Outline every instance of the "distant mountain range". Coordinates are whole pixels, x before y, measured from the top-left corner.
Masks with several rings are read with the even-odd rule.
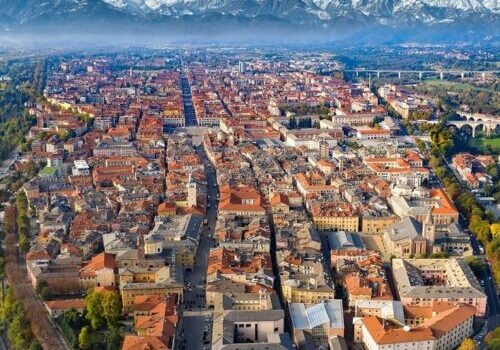
[[[152,35],[173,35],[199,37],[213,33],[226,38],[244,34],[248,39],[254,36],[284,36],[288,39],[335,35],[341,33],[362,33],[367,36],[389,33],[393,36],[402,35],[409,36],[440,36],[436,31],[445,28],[445,35],[462,35],[473,32],[494,36],[498,30],[500,10],[499,0],[0,0],[0,30],[11,32],[65,32],[118,34],[123,33],[148,33]]]

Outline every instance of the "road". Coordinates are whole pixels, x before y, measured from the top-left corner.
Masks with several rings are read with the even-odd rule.
[[[201,146],[197,148],[198,154],[205,164],[205,169],[207,181],[208,203],[210,203],[210,208],[208,208],[206,217],[208,224],[201,227],[201,236],[197,251],[195,264],[192,271],[186,273],[185,281],[188,285],[181,308],[182,312],[182,316],[179,329],[180,331],[177,341],[177,349],[201,349],[200,344],[206,343],[209,347],[211,332],[211,321],[210,319],[211,311],[206,308],[205,284],[206,279],[208,254],[212,243],[217,217],[217,198],[218,190],[214,185],[216,183],[216,176]]]
[[[36,294],[34,289],[28,281],[27,271],[22,259],[19,258],[18,251],[16,246],[17,240],[15,234],[10,233],[6,236],[5,241],[6,274],[8,279],[9,285],[12,286],[16,299],[20,300],[23,304],[26,315],[30,322],[33,333],[45,350],[61,350],[68,349],[61,335],[57,329],[50,321],[46,310],[42,302]]]
[[[188,127],[197,126],[197,121],[194,108],[192,101],[191,87],[187,78],[185,74],[184,67],[184,63],[181,52],[181,86],[183,102],[185,121],[185,126]]]
[[[0,178],[4,177],[4,176],[8,175],[9,170],[10,166],[12,166],[17,159],[20,152],[20,148],[18,145],[11,153],[8,158],[4,160],[1,164],[0,169]]]
[[[494,280],[490,265],[486,263],[486,270],[481,278],[484,282],[484,289],[488,297],[487,301],[488,309],[487,326],[487,330],[490,331],[494,330],[496,327],[500,326],[500,304]]]

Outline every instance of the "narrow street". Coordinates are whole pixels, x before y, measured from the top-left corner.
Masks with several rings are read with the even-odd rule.
[[[217,217],[217,196],[218,190],[216,186],[216,175],[208,160],[202,147],[198,147],[197,152],[204,163],[207,181],[207,186],[208,202],[210,206],[207,210],[206,218],[208,223],[202,226],[199,243],[194,266],[193,271],[187,272],[185,277],[186,287],[183,304],[181,308],[181,319],[179,336],[177,340],[177,349],[201,349],[200,344],[204,344],[209,346],[210,342],[211,329],[207,329],[211,323],[210,319],[211,311],[206,308],[206,297],[205,292],[208,254],[212,243]]]

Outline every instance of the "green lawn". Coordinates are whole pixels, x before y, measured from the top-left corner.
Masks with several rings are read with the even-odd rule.
[[[496,93],[494,90],[486,88],[477,87],[472,85],[468,83],[459,83],[451,81],[446,80],[434,79],[429,79],[431,80],[426,80],[422,83],[429,85],[430,86],[435,86],[452,87],[454,91],[459,92],[469,91],[471,90],[488,92],[492,93]]]
[[[483,137],[471,138],[469,141],[469,145],[473,148],[474,148],[480,152],[487,152],[491,148],[492,153],[497,155],[500,154],[500,136],[498,136],[494,138],[481,138]]]

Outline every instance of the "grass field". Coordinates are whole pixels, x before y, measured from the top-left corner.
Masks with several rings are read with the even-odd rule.
[[[484,138],[480,137],[476,138],[471,138],[469,141],[469,145],[473,148],[480,152],[488,152],[489,149],[491,149],[492,153],[497,155],[500,154],[500,136],[498,136],[494,138]]]
[[[454,91],[458,92],[469,91],[471,90],[488,92],[492,93],[496,93],[494,90],[485,88],[477,87],[467,83],[458,83],[450,81],[445,80],[433,79],[429,79],[431,80],[426,80],[422,83],[429,85],[429,86],[433,86],[452,87]]]

